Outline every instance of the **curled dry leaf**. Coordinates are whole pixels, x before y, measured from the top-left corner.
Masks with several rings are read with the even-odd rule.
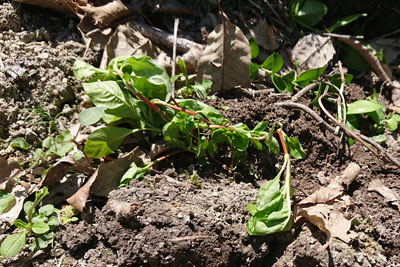
[[[198,70],[197,81],[208,80],[212,81],[211,93],[230,90],[237,86],[249,87],[250,83],[250,75],[249,71],[251,62],[250,58],[251,54],[249,43],[241,30],[235,25],[226,21],[224,28],[222,24],[217,26],[214,30],[208,37],[208,44],[204,50],[198,62]]]
[[[120,181],[123,174],[127,171],[130,166],[132,162],[139,164],[143,162],[141,158],[145,153],[136,148],[124,157],[105,163],[100,164],[96,171],[92,175],[86,183],[73,195],[69,198],[67,200],[68,203],[78,210],[82,212],[86,204],[89,194],[93,194],[99,196],[107,196],[109,192],[115,189],[120,185]]]
[[[323,37],[317,34],[309,34],[300,39],[292,50],[292,55],[293,61],[298,61],[301,69],[305,70],[310,69],[322,67],[327,65],[329,61],[333,58],[335,51],[330,37]]]
[[[114,33],[113,33],[105,47],[100,67],[104,69],[106,68],[109,61],[113,58],[121,56],[142,55],[148,56],[152,58],[156,58],[158,54],[157,49],[149,39],[145,37],[136,29],[129,23],[118,26]]]
[[[400,205],[399,201],[400,199],[398,195],[392,190],[384,185],[379,179],[373,179],[370,183],[369,188],[368,186],[368,191],[375,191],[382,195],[385,199],[385,201],[391,203],[399,209],[400,209]]]

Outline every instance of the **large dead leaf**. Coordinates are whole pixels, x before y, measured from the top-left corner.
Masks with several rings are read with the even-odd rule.
[[[137,148],[124,157],[105,163],[100,164],[98,168],[84,185],[73,195],[66,201],[82,213],[90,193],[98,196],[107,196],[109,192],[115,189],[119,186],[121,177],[128,169],[131,163],[134,162],[138,164],[143,163],[140,157],[144,154]]]
[[[386,202],[389,202],[396,206],[398,207],[396,208],[400,208],[399,200],[400,200],[399,196],[393,191],[389,188],[384,185],[379,179],[373,179],[370,183],[369,188],[368,186],[368,191],[375,191],[382,195],[385,199]]]
[[[315,34],[309,34],[300,39],[292,50],[292,57],[294,61],[298,61],[301,69],[305,70],[310,69],[322,67],[326,65],[332,59],[335,52],[332,42],[330,37],[323,37],[319,35]]]
[[[3,190],[10,191],[9,182],[11,180],[20,174],[21,174],[21,169],[20,165],[15,162],[6,159],[0,158],[0,190]]]
[[[226,22],[224,28],[222,24],[217,26],[213,32],[212,31],[208,37],[208,44],[204,50],[198,62],[198,71],[197,80],[211,80],[213,84],[212,83],[211,93],[230,90],[237,86],[248,87],[250,84],[250,76],[249,72],[251,63],[250,54],[251,53],[249,43],[247,39],[239,28],[233,24]]]
[[[15,2],[25,3],[26,4],[38,6],[44,8],[53,9],[59,12],[64,13],[73,13],[73,10],[68,2],[72,2],[72,0],[22,0],[15,0]],[[75,3],[76,1],[78,5],[87,5],[87,1],[85,0],[75,0]]]
[[[265,20],[263,19],[258,22],[251,30],[250,28],[250,36],[254,38],[258,45],[265,49],[265,50],[272,51],[276,50],[278,48],[278,44],[276,40],[275,34],[272,26],[269,26]]]
[[[125,24],[119,25],[115,31],[112,35],[109,41],[106,45],[104,50],[103,57],[101,62],[100,67],[105,69],[110,59],[121,56],[142,55],[148,56],[152,58],[156,58],[158,54],[156,48],[150,40],[142,35],[142,34],[129,23]]]

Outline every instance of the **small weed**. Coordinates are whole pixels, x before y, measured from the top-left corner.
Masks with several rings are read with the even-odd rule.
[[[49,111],[44,109],[44,95],[41,100],[41,103],[39,108],[31,108],[25,109],[31,112],[30,113],[25,119],[25,122],[35,115],[39,115],[40,119],[34,124],[36,125],[43,124],[48,126],[47,130],[49,135],[52,131],[57,131],[58,133],[59,129],[56,122],[57,118],[63,113],[59,112],[56,116],[52,116]]]
[[[184,171],[189,181],[196,186],[200,188],[202,187],[202,185],[198,180],[199,177],[196,171],[194,170],[192,174],[190,175],[188,171],[186,170]]]

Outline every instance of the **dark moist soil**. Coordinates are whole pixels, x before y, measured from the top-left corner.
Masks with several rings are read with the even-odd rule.
[[[88,212],[80,222],[59,227],[56,233],[56,240],[53,247],[33,255],[25,250],[15,257],[1,262],[2,266],[400,266],[400,219],[399,210],[386,202],[379,193],[366,191],[372,178],[378,178],[393,191],[400,195],[400,171],[392,165],[379,160],[357,143],[349,149],[337,137],[314,121],[309,115],[297,110],[287,110],[273,105],[278,102],[287,100],[288,96],[269,93],[252,95],[236,93],[229,96],[220,96],[207,101],[234,123],[242,122],[253,128],[261,120],[281,123],[285,132],[290,136],[298,137],[307,155],[305,160],[293,160],[292,184],[295,189],[294,202],[300,201],[341,173],[351,161],[361,166],[361,173],[347,191],[353,204],[346,212],[349,218],[354,217],[363,223],[353,229],[358,237],[348,245],[336,238],[327,250],[319,250],[326,241],[326,235],[308,222],[298,220],[291,231],[267,236],[250,237],[244,227],[250,216],[247,210],[247,204],[256,200],[258,187],[276,174],[282,159],[265,151],[249,150],[247,160],[238,166],[232,174],[227,173],[221,165],[214,162],[204,166],[198,166],[191,155],[181,154],[158,165],[158,169],[141,181],[133,181],[129,186],[111,192],[107,199],[91,199],[88,204]],[[60,126],[67,128],[76,120],[76,115],[82,108],[82,88],[72,75],[72,65],[75,59],[82,57],[85,50],[76,27],[77,20],[44,10],[0,1],[1,30],[0,35],[1,58],[8,72],[0,72],[0,117],[2,144],[1,156],[14,159],[29,158],[30,153],[10,150],[7,145],[14,137],[24,136],[30,144],[40,146],[41,141],[48,136],[46,126],[35,125],[35,119],[24,121],[29,112],[23,109],[38,107],[43,96],[44,106],[55,114],[62,112],[58,120]],[[346,91],[348,100],[365,98],[364,89],[353,83]],[[400,157],[399,144],[387,142],[391,151],[396,157]],[[83,59],[91,63],[98,62],[98,53],[91,52]],[[1,241],[9,233],[2,227]],[[229,158],[221,158],[221,164],[229,164]],[[312,98],[310,94],[303,101],[307,105]],[[37,31],[43,36],[31,35]],[[15,76],[11,71],[22,73]]]

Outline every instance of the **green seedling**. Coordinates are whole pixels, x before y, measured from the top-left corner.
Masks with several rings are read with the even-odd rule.
[[[44,95],[41,100],[41,103],[39,108],[31,108],[25,109],[31,112],[30,113],[25,119],[25,122],[31,118],[36,115],[37,115],[41,118],[34,124],[37,125],[41,124],[48,125],[48,134],[49,134],[53,131],[59,132],[59,129],[56,122],[57,118],[63,113],[59,112],[56,116],[52,116],[49,111],[44,109],[44,99],[43,101]]]
[[[31,146],[27,143],[23,137],[18,137],[14,139],[10,142],[10,146],[14,148],[19,148],[25,150],[29,150]]]
[[[277,130],[279,135],[284,153],[284,161],[281,169],[274,179],[266,182],[260,187],[258,194],[257,201],[248,204],[248,209],[252,216],[246,225],[247,230],[250,235],[265,235],[290,230],[292,223],[291,198],[294,191],[290,184],[291,176],[291,166],[290,157],[287,144],[288,137],[281,130]],[[280,179],[284,173],[284,182],[282,187],[280,184]]]
[[[377,142],[381,142],[386,140],[386,136],[384,134],[385,128],[391,131],[396,131],[400,122],[400,115],[391,113],[387,116],[385,116],[385,106],[379,103],[378,99],[379,95],[374,91],[371,97],[364,100],[359,100],[354,102],[347,105],[347,112],[349,121],[349,125],[351,129],[359,128],[360,124],[360,121],[368,119],[370,122],[368,127],[368,131],[374,135],[370,138]]]
[[[202,187],[202,185],[198,180],[199,177],[196,171],[194,170],[192,174],[191,174],[186,170],[184,170],[186,176],[190,182],[191,183],[196,186],[200,188]]]
[[[26,222],[20,219],[16,219],[13,224],[21,230],[19,232],[8,236],[2,243],[0,247],[0,255],[7,258],[17,254],[26,243],[27,236],[34,236],[34,241],[31,245],[31,251],[46,248],[49,244],[53,243],[55,226],[59,225],[59,221],[55,213],[59,211],[51,204],[46,205],[37,210],[36,207],[38,206],[45,196],[49,194],[48,190],[45,187],[35,194],[35,200],[25,202],[24,207]]]
[[[78,214],[78,213],[73,206],[69,205],[65,206],[60,210],[60,217],[62,224],[66,224],[77,221],[78,219],[78,218],[74,216]]]

